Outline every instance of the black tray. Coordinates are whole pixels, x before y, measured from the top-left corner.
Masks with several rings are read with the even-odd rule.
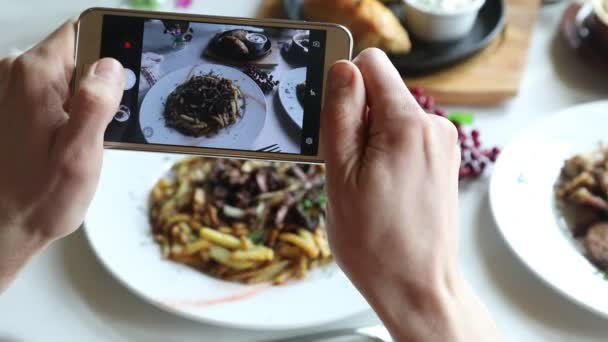
[[[403,75],[415,75],[426,74],[452,65],[473,55],[487,46],[501,33],[504,27],[506,13],[504,0],[487,0],[481,9],[477,20],[472,30],[468,36],[456,41],[444,43],[429,43],[418,40],[409,32],[413,48],[408,54],[390,55],[392,62]],[[288,18],[295,20],[303,20],[303,0],[283,0],[285,11]],[[400,5],[389,6],[402,22],[406,26],[403,20],[404,16],[404,6]]]
[[[272,44],[269,38],[264,46],[263,50],[257,52],[242,56],[236,56],[225,53],[222,48],[218,47],[218,42],[221,37],[233,30],[228,31],[219,33],[214,36],[210,42],[208,47],[215,55],[232,60],[239,61],[252,61],[260,59],[266,56],[271,52]]]

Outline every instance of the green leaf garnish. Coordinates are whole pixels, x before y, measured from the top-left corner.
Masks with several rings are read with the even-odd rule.
[[[326,194],[321,194],[318,199],[318,201],[319,205],[323,207],[327,202],[327,198]]]
[[[448,119],[451,121],[460,125],[470,125],[474,123],[474,114],[469,112],[453,112],[448,114]]]
[[[262,229],[258,230],[256,230],[252,231],[249,235],[249,237],[255,245],[256,244],[260,244],[262,243],[264,239],[265,231]]]
[[[302,201],[302,205],[304,209],[309,209],[313,207],[313,202],[309,199],[305,199]]]

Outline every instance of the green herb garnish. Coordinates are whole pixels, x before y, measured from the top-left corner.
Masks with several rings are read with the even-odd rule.
[[[304,209],[311,209],[313,206],[313,202],[309,199],[304,199],[301,204]]]
[[[321,194],[320,196],[319,194],[318,202],[321,207],[325,206],[327,202],[327,198],[326,194]]]
[[[453,112],[449,114],[448,115],[448,119],[453,122],[460,125],[470,125],[474,123],[474,114],[473,114],[469,112]]]
[[[252,231],[249,235],[249,237],[255,245],[256,244],[261,244],[264,240],[265,234],[265,230],[263,229],[259,229],[261,230],[256,230]]]

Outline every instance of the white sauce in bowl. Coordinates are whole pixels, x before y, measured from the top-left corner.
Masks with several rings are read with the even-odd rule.
[[[417,0],[412,1],[420,6],[430,10],[435,10],[441,12],[455,12],[474,4],[478,0]]]

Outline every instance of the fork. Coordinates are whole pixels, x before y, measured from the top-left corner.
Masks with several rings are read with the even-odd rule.
[[[272,342],[305,342],[324,341],[342,337],[367,337],[369,341],[380,342],[393,342],[393,340],[385,327],[381,325],[354,329],[346,329],[330,331],[309,335],[305,335],[297,337],[276,340]]]
[[[281,152],[281,151],[280,147],[276,144],[275,144],[262,148],[256,151],[259,152],[270,152],[272,153]]]

